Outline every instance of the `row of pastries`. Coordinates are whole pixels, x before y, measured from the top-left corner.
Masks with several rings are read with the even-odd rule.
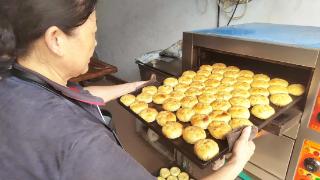
[[[285,79],[277,78],[271,79],[267,74],[256,74],[249,70],[241,70],[235,66],[227,66],[222,63],[216,63],[212,65],[202,65],[198,71],[185,71],[180,78],[170,77],[164,80],[162,85],[158,87],[152,86],[144,87],[141,92],[136,96],[129,94],[121,97],[119,100],[146,121],[150,123],[155,121],[162,127],[162,131],[165,136],[170,139],[175,139],[181,137],[189,144],[194,144],[194,150],[198,157],[203,160],[208,160],[215,156],[219,151],[218,144],[211,138],[207,136],[206,131],[216,139],[224,139],[227,133],[240,126],[252,125],[250,118],[251,114],[262,120],[268,119],[275,113],[275,109],[271,106],[270,102],[276,106],[282,107],[287,105],[293,101],[292,96],[301,96],[305,90],[303,85],[299,84],[290,84]],[[149,104],[161,106],[160,112],[148,105]]]

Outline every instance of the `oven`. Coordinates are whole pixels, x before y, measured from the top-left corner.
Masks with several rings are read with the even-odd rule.
[[[277,179],[320,179],[320,98],[319,94],[320,70],[319,52],[320,48],[320,28],[270,24],[257,24],[253,23],[220,28],[187,32],[183,32],[183,56],[180,64],[182,71],[175,71],[180,73],[187,70],[196,70],[202,65],[206,64],[223,63],[227,65],[237,66],[241,69],[248,69],[258,73],[268,74],[272,77],[277,77],[285,79],[291,82],[303,84],[306,88],[305,96],[295,105],[286,111],[263,128],[262,135],[254,140],[256,145],[256,152],[247,164],[244,170],[251,179],[264,179],[268,180]],[[165,149],[166,155],[183,167],[191,174],[195,177],[200,178],[212,172],[211,166],[204,169],[199,167],[177,150],[161,145],[161,150]],[[165,72],[148,65],[146,66],[138,63],[141,71],[141,79],[147,79],[143,74],[149,74],[153,72],[162,72],[163,78],[178,75]],[[159,137],[152,139],[153,135],[151,130],[148,140],[150,143],[150,136],[153,144],[158,144]],[[144,128],[145,133],[149,130]]]

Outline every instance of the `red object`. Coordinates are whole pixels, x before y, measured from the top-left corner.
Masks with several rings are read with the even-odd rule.
[[[313,173],[306,170],[306,168],[304,164],[305,159],[310,158],[312,158],[318,161],[320,161],[319,153],[320,149],[320,144],[318,144],[314,142],[309,140],[305,140],[302,148],[300,153],[300,157],[297,169],[295,175],[294,180],[312,180],[318,178],[320,178],[320,173],[318,172]]]
[[[311,119],[309,123],[309,128],[310,128],[318,132],[320,132],[320,119],[318,119],[320,115],[319,112],[320,114],[320,91],[317,97],[317,101],[314,108]]]

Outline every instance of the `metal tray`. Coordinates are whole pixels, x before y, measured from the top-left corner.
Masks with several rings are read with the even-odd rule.
[[[217,142],[219,146],[219,153],[215,157],[208,161],[202,161],[195,155],[193,147],[194,145],[189,144],[184,141],[182,137],[173,140],[165,137],[162,133],[162,126],[158,125],[156,121],[149,123],[142,119],[139,115],[134,113],[130,108],[126,106],[118,99],[119,104],[122,106],[148,127],[151,129],[161,137],[167,145],[172,146],[178,150],[192,161],[201,168],[205,168],[213,162],[217,160],[230,151],[226,140],[222,140],[216,139],[210,135],[210,133],[206,129],[207,138],[210,138]],[[293,101],[288,105],[282,108],[270,105],[275,108],[276,112],[273,116],[266,120],[261,120],[251,115],[250,121],[257,126],[260,130],[282,114],[297,104],[302,98],[302,96],[298,97],[293,97]],[[163,110],[161,106],[153,103],[148,103],[149,107],[155,108],[159,111]],[[179,121],[184,127],[191,126],[190,122],[185,123]],[[136,96],[140,91],[135,91],[137,92],[131,93]]]

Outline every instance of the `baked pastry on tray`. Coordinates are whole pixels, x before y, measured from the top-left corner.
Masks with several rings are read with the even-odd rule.
[[[162,103],[162,108],[167,111],[173,111],[171,112],[176,111],[180,108],[180,105],[181,107],[180,101],[177,100],[172,98],[168,98],[170,99],[165,100],[163,104]]]
[[[291,103],[293,100],[290,95],[286,94],[273,94],[272,96],[271,94],[270,100],[272,103],[278,106],[283,107]]]
[[[274,108],[269,105],[256,105],[251,109],[251,113],[256,117],[260,119],[264,119],[263,120],[270,118],[274,113],[275,115],[275,111]]]
[[[182,136],[185,141],[190,144],[194,144],[198,141],[202,139],[205,139],[206,138],[206,134],[205,130],[199,127],[195,126],[189,126],[183,130],[183,136]]]
[[[191,119],[194,114],[195,116],[195,111],[191,108],[180,108],[176,113],[177,118],[182,122],[189,122]]]
[[[127,95],[123,95],[120,99],[120,100],[124,105],[129,106],[133,103],[134,103],[136,98],[134,97],[136,96],[129,94],[125,94]]]
[[[292,84],[288,86],[288,91],[290,95],[297,96],[302,96],[300,95],[304,94],[305,90],[305,87],[301,84]]]
[[[148,93],[152,95],[155,95],[157,92],[157,87],[155,86],[147,86],[143,88],[142,91],[143,92]]]
[[[139,113],[139,116],[147,122],[150,122],[148,123],[155,121],[158,114],[157,110],[153,108],[147,108],[143,110]]]
[[[144,102],[136,101],[130,105],[130,109],[137,114],[138,114],[143,110],[147,108],[148,108],[148,104]]]
[[[217,125],[218,124],[212,123],[208,126],[208,129],[210,133],[214,138],[219,139],[224,139],[226,135],[232,131],[232,129],[230,125],[226,123],[221,123]]]
[[[168,122],[162,127],[162,133],[169,139],[175,139],[181,136],[183,131],[183,125],[177,122],[170,122],[172,121]]]
[[[204,140],[200,140],[195,144],[194,149],[194,151],[198,158],[204,161],[207,161],[211,159],[219,153],[219,147],[217,143],[214,140],[210,139],[202,139]]]
[[[159,112],[156,118],[157,123],[161,126],[163,126],[167,123],[166,122],[172,121],[176,121],[176,115],[173,113],[169,111],[162,111],[160,112]]]

